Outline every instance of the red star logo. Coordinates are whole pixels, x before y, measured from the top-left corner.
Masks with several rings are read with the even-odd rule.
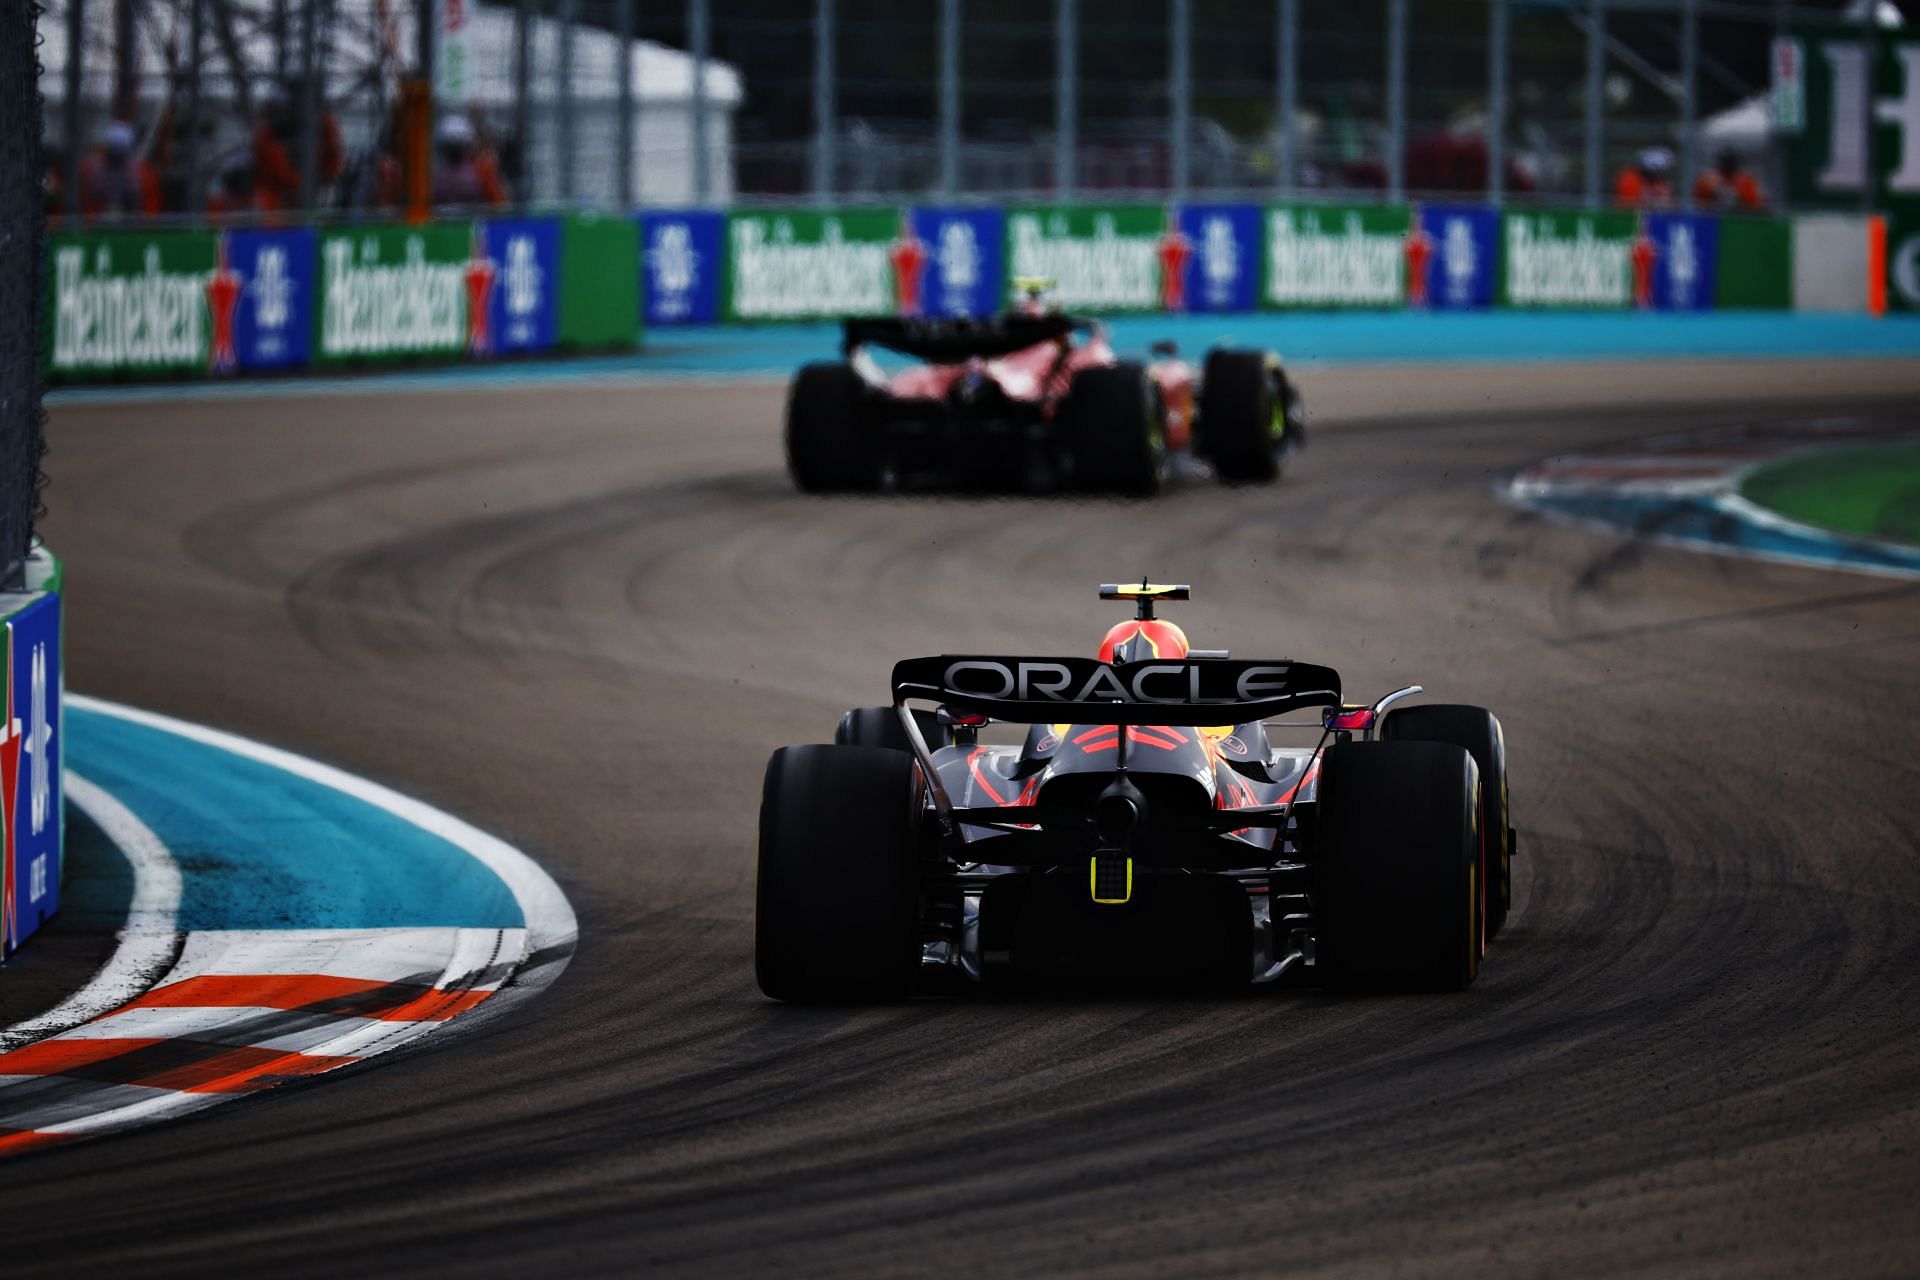
[[[1421,224],[1416,209],[1404,249],[1407,273],[1406,298],[1408,307],[1423,308],[1429,305],[1429,268],[1434,258],[1434,241]]]
[[[17,787],[22,741],[21,725],[15,714],[12,650],[14,629],[10,623],[5,628],[6,703],[4,724],[0,724],[0,807],[0,826],[3,830],[4,861],[0,868],[0,885],[5,887],[0,894],[0,954],[19,944],[15,922],[15,881],[17,853],[16,810]]]
[[[1643,225],[1632,244],[1631,257],[1634,279],[1633,293],[1635,307],[1646,309],[1653,305],[1653,268],[1660,253]]]
[[[1157,253],[1161,268],[1161,308],[1175,313],[1187,310],[1185,267],[1193,252],[1192,242],[1179,228],[1170,212],[1166,228],[1158,242]]]
[[[205,286],[212,325],[210,353],[210,367],[217,372],[229,372],[237,366],[237,358],[234,343],[234,315],[243,290],[244,280],[229,267],[229,237],[224,233],[217,239],[217,263]]]
[[[486,252],[484,240],[484,225],[476,222],[473,226],[469,260],[464,271],[468,308],[467,326],[469,351],[477,356],[491,354],[493,344],[490,323],[490,300],[498,270]]]
[[[922,296],[925,267],[930,257],[926,244],[915,235],[909,218],[903,214],[899,236],[889,247],[889,258],[894,275],[898,314],[909,316],[920,315],[924,309]]]

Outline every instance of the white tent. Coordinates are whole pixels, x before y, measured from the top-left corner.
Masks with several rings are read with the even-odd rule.
[[[532,199],[559,200],[562,117],[572,119],[576,202],[610,205],[618,194],[618,36],[595,27],[577,26],[572,37],[571,112],[560,89],[563,23],[537,14],[531,21],[530,137],[523,149]],[[635,109],[633,189],[642,204],[687,204],[694,199],[694,58],[653,41],[632,42],[632,80]],[[386,125],[395,79],[412,60],[412,23],[378,23],[364,13],[343,15],[324,34],[325,91],[350,152],[371,147]],[[256,104],[272,86],[276,47],[271,28],[272,0],[227,0],[241,66],[238,77],[209,20],[201,51],[202,95],[216,134],[206,164],[219,152],[244,145],[248,129],[239,86],[243,78]],[[467,92],[463,103],[439,102],[439,111],[466,110],[499,131],[511,129],[515,92],[515,13],[512,7],[476,3],[466,32]],[[170,96],[188,39],[187,0],[148,0],[140,6],[135,59],[139,127],[150,128]],[[108,117],[114,74],[113,0],[83,0],[82,145],[95,141]],[[708,59],[704,71],[708,200],[723,203],[733,196],[732,117],[743,97],[740,77],[731,65]],[[67,6],[75,0],[50,0],[39,21],[41,76],[50,139],[65,146],[63,101],[67,60]],[[298,68],[299,6],[293,6],[291,66]]]

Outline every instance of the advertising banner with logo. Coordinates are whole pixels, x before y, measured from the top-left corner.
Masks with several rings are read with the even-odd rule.
[[[1029,277],[1053,280],[1062,307],[1106,312],[1159,310],[1165,306],[1169,291],[1177,292],[1183,280],[1187,246],[1176,225],[1170,226],[1167,211],[1157,204],[1056,207],[1014,207],[1006,211],[1006,246],[1009,281]]]
[[[211,330],[211,365],[218,373],[239,370],[280,370],[304,367],[310,360],[314,289],[315,233],[308,227],[265,230],[234,230],[221,234],[217,266],[208,283]]]
[[[1705,311],[1715,307],[1718,260],[1718,219],[1708,215],[1659,213],[1648,215],[1643,233],[1651,243],[1652,259],[1647,295],[1640,304],[1662,311]]]
[[[993,315],[1004,307],[1004,218],[998,208],[968,207],[916,207],[908,213],[914,247],[903,246],[895,261],[900,287],[899,309],[906,314],[976,317]]]
[[[724,295],[726,319],[743,321],[831,318],[894,313],[899,301],[898,266],[910,266],[918,253],[910,225],[898,209],[833,212],[801,211],[772,213],[734,212],[728,216]]]
[[[1261,210],[1255,205],[1182,205],[1178,215],[1179,232],[1186,242],[1179,291],[1167,299],[1167,309],[1200,312],[1246,312],[1258,308],[1262,275]]]
[[[691,325],[716,323],[720,315],[720,293],[723,274],[722,245],[727,216],[716,210],[685,210],[645,213],[638,216],[641,240],[641,295],[644,300],[647,325]]]
[[[485,330],[486,303],[495,275],[471,223],[456,222],[411,226],[371,226],[318,232],[318,288],[315,299],[316,365],[463,355]],[[474,297],[483,302],[479,308],[469,305]]]
[[[1624,309],[1633,305],[1637,294],[1646,295],[1650,289],[1651,247],[1640,241],[1636,216],[1631,213],[1509,213],[1502,215],[1501,300],[1505,305],[1519,307]]]
[[[575,214],[562,219],[558,342],[569,348],[633,349],[640,339],[641,316],[637,284],[639,263],[639,229],[630,216]]]
[[[1495,302],[1497,267],[1499,256],[1499,215],[1494,208],[1433,205],[1418,207],[1407,246],[1407,305],[1442,310],[1474,310],[1491,308]]]
[[[479,226],[480,245],[490,272],[486,290],[486,324],[474,334],[470,349],[475,356],[544,351],[555,344],[559,307],[557,301],[560,283],[560,223],[551,219],[489,220]]]
[[[1277,308],[1398,307],[1406,300],[1412,211],[1402,206],[1299,205],[1270,207],[1266,211],[1264,305]]]
[[[213,234],[195,231],[62,232],[51,236],[47,302],[46,370],[52,380],[129,373],[204,373],[210,365],[212,329],[208,290],[217,262],[217,240]]]
[[[1788,219],[1724,214],[1717,221],[1714,232],[1714,278],[1712,289],[1716,309],[1788,309],[1794,305],[1794,253],[1792,225]]]
[[[48,592],[8,619],[5,626],[6,714],[0,729],[0,822],[4,822],[4,868],[0,868],[0,951],[11,951],[53,916],[58,906],[61,877],[61,703],[60,630],[61,602],[58,593]]]

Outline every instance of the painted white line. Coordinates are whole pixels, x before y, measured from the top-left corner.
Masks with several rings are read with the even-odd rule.
[[[68,705],[180,736],[279,769],[340,792],[389,813],[460,848],[491,870],[508,888],[520,906],[528,936],[526,950],[530,957],[570,947],[577,938],[577,919],[564,894],[547,873],[527,855],[502,840],[432,806],[335,767],[231,733],[88,696],[68,694]],[[558,967],[542,964],[538,977],[541,985],[558,975]]]
[[[62,781],[66,796],[114,842],[132,866],[134,884],[127,922],[120,931],[117,948],[88,983],[55,1007],[39,1015],[0,1030],[0,1052],[73,1028],[121,1005],[150,988],[171,965],[180,951],[181,937],[176,925],[182,889],[181,871],[166,846],[149,827],[107,791],[69,769]]]

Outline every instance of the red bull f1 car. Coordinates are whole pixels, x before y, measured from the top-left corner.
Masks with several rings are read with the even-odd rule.
[[[791,382],[785,435],[789,470],[798,489],[818,493],[913,488],[959,488],[1151,495],[1172,475],[1208,469],[1226,483],[1264,483],[1279,477],[1286,456],[1306,438],[1301,396],[1274,354],[1215,348],[1197,371],[1163,342],[1148,365],[1118,358],[1099,321],[1034,310],[987,320],[874,318],[845,321],[842,360],[805,365]],[[874,351],[889,351],[921,362],[889,376],[878,364]]]
[[[1190,597],[1185,585],[1104,585],[1100,598],[1133,602],[1136,615],[1110,629],[1094,657],[935,656],[901,661],[892,672],[893,703],[846,712],[831,744],[781,748],[767,766],[760,820],[756,934],[757,981],[769,997],[801,1002],[894,1000],[920,991],[1039,982],[1322,985],[1349,989],[1456,990],[1471,984],[1510,907],[1513,850],[1503,728],[1484,707],[1401,704],[1419,685],[1361,704],[1347,702],[1334,669],[1289,659],[1249,661],[1190,647],[1179,626],[1156,616],[1155,605]]]

